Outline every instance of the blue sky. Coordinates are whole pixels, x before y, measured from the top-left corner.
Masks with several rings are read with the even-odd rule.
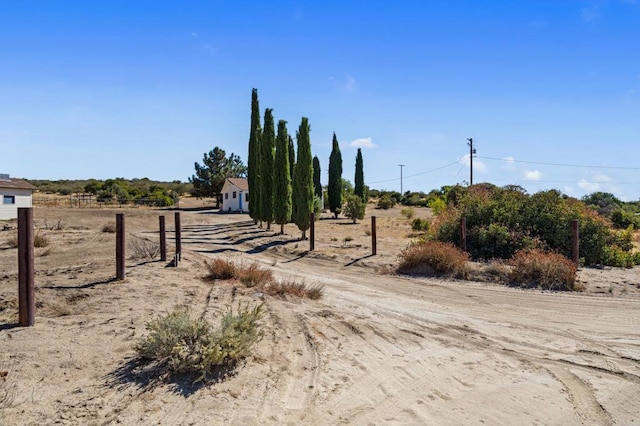
[[[340,141],[345,178],[353,181],[356,147],[363,147],[366,183],[377,189],[400,190],[400,164],[404,164],[403,190],[421,191],[469,180],[467,137],[475,139],[474,182],[522,185],[530,192],[554,187],[576,197],[596,191],[610,192],[627,201],[640,199],[640,0],[437,1],[433,0],[379,1],[119,1],[0,0],[0,172],[33,179],[142,178],[185,181],[194,173],[193,164],[216,145],[247,160],[251,88],[258,88],[261,108],[273,107],[276,120],[285,119],[293,135],[303,115],[310,119],[312,152],[319,157],[325,184],[333,131]]]

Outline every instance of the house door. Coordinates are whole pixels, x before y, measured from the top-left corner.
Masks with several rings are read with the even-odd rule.
[[[244,192],[240,191],[239,196],[239,207],[241,214],[243,211],[243,193]]]

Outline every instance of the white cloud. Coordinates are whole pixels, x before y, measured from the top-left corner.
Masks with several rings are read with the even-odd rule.
[[[581,18],[583,22],[588,23],[592,22],[599,18],[600,14],[598,8],[599,10],[599,5],[592,5],[586,8],[582,8],[580,11]]]
[[[588,192],[595,192],[599,190],[600,188],[600,184],[596,182],[591,182],[584,179],[582,179],[578,182],[578,186],[582,189]]]
[[[350,142],[349,146],[357,148],[376,148],[379,146],[375,144],[374,144],[371,137],[366,137],[368,138],[362,138],[356,139]]]
[[[214,47],[207,44],[205,44],[201,46],[201,48],[202,50],[210,54],[210,55],[214,55],[217,53],[218,49]]]
[[[592,174],[592,180],[597,183],[603,183],[610,182],[611,180],[611,178],[603,173],[596,172]]]
[[[345,75],[347,76],[343,79],[339,79],[333,76],[329,77],[328,80],[337,88],[343,90],[351,92],[357,90],[357,83],[355,78],[349,75]]]
[[[543,174],[539,171],[538,170],[535,170],[531,171],[525,171],[523,174],[523,179],[529,181],[538,181],[542,178]]]
[[[503,157],[504,163],[504,167],[502,168],[509,170],[514,170],[515,168],[514,161],[515,161],[514,157],[508,156],[510,157]]]
[[[563,191],[565,193],[570,195],[574,193],[574,188],[570,186],[564,186]]]
[[[484,173],[488,172],[488,168],[485,163],[482,162],[476,159],[473,163],[473,170],[479,172]],[[461,158],[460,158],[459,162],[469,167],[470,167],[470,158],[469,154],[466,154],[466,155]]]

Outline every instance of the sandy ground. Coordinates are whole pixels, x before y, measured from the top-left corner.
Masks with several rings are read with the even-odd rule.
[[[114,234],[102,232],[102,226],[115,220],[116,210],[37,208],[34,213],[41,232],[51,238],[51,246],[36,250],[37,326],[26,328],[17,327],[17,250],[3,247],[11,232],[0,232],[0,373],[7,373],[0,387],[11,394],[9,407],[0,406],[0,425],[85,424],[197,425],[204,424],[292,424],[640,424],[640,269],[581,269],[579,278],[587,290],[581,293],[558,293],[515,289],[492,283],[401,277],[388,273],[401,249],[411,240],[411,230],[397,209],[386,212],[371,210],[378,218],[378,256],[371,257],[368,219],[355,225],[327,219],[318,220],[316,251],[307,254],[308,242],[299,242],[296,228],[288,225],[284,237],[255,227],[246,215],[221,215],[208,210],[182,211],[184,260],[175,268],[163,262],[128,260],[126,281],[115,282]],[[252,356],[231,378],[203,387],[186,381],[160,382],[137,372],[132,345],[146,333],[145,323],[179,305],[189,305],[194,314],[217,322],[222,314],[241,305],[265,302],[266,313],[263,321],[265,336]],[[205,259],[222,255],[240,262],[257,262],[280,277],[324,285],[324,297],[317,301],[273,298],[232,283],[202,281]],[[158,215],[165,213],[169,230],[173,229],[173,212],[142,209],[125,210],[129,234],[156,240]],[[62,220],[62,230],[43,229],[45,220],[49,229]]]

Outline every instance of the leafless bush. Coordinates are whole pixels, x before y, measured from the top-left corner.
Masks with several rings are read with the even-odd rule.
[[[160,254],[160,243],[152,241],[142,238],[133,236],[129,240],[129,244],[130,259],[138,260],[149,259],[151,260],[157,258]]]
[[[538,287],[554,290],[575,290],[574,284],[576,276],[577,268],[575,264],[565,257],[556,253],[547,253],[537,250],[530,251],[520,251],[515,254],[511,260],[512,268],[510,276],[510,281],[527,287]]]
[[[50,238],[47,236],[38,232],[34,235],[34,247],[39,248],[41,248],[49,246],[50,242]]]
[[[116,231],[116,225],[114,222],[110,222],[102,226],[102,232],[107,233],[115,233]]]

